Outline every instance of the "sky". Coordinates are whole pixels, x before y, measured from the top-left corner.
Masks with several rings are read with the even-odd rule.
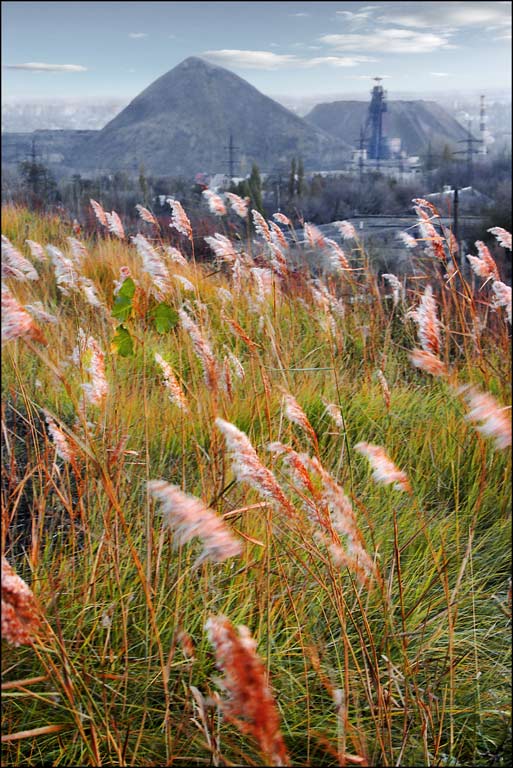
[[[511,2],[486,1],[396,2],[194,2],[48,2],[2,1],[2,101],[67,99],[91,102],[109,99],[130,100],[160,76],[191,55],[201,56],[234,72],[268,95],[310,96],[319,93],[365,93],[371,89],[373,76],[383,76],[386,88],[401,91],[431,92],[444,89],[461,91],[511,88]]]

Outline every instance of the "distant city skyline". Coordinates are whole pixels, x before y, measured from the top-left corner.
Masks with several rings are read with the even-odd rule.
[[[128,102],[156,79],[189,56],[199,56],[231,70],[271,97],[307,98],[317,94],[368,93],[374,76],[382,76],[386,89],[422,94],[437,91],[469,91],[511,88],[511,2],[442,1],[430,2],[139,2],[25,2],[21,1],[2,2],[2,100],[48,101],[65,99],[92,102],[113,99]]]

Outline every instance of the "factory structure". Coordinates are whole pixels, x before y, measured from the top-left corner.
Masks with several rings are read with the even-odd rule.
[[[374,77],[375,84],[371,92],[371,99],[365,121],[361,128],[358,146],[354,148],[352,155],[352,172],[361,174],[375,169],[382,173],[406,179],[414,177],[423,171],[419,156],[410,155],[403,149],[401,138],[387,136],[384,127],[384,116],[387,111],[387,94],[382,85],[382,78]],[[493,140],[487,128],[485,96],[481,94],[480,101],[479,127],[480,137],[476,139],[472,132],[472,125],[469,119],[467,130],[468,136],[459,143],[464,144],[466,148],[457,154],[465,154],[468,162],[472,162],[473,155],[485,156]]]

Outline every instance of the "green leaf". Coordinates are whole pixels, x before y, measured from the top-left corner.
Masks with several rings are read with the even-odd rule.
[[[150,314],[154,319],[157,332],[162,334],[167,332],[176,326],[178,322],[178,313],[171,307],[163,302],[155,306],[150,312]]]
[[[119,325],[116,330],[116,333],[111,342],[111,347],[112,351],[116,352],[123,357],[130,357],[134,355],[134,347],[133,340],[129,332],[124,325]]]
[[[117,319],[122,321],[127,320],[130,316],[133,308],[132,301],[129,297],[123,296],[118,295],[115,300],[112,310],[113,317]]]
[[[135,293],[135,289],[136,287],[134,281],[129,277],[124,280],[118,292],[118,296],[123,296],[127,298],[132,299]]]
[[[112,311],[113,317],[122,321],[126,320],[130,317],[133,308],[132,301],[136,289],[134,281],[129,277],[124,280],[115,299]]]

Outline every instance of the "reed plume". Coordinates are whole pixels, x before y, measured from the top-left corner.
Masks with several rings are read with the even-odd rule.
[[[17,300],[6,286],[2,284],[1,293],[1,344],[24,337],[42,340],[41,332],[34,322],[31,316]]]
[[[202,196],[206,199],[210,212],[217,216],[222,216],[226,215],[227,211],[226,207],[221,197],[211,190],[210,189],[206,189],[202,191]]]
[[[164,379],[164,383],[169,393],[169,398],[172,403],[185,412],[189,411],[186,398],[182,388],[177,379],[171,367],[168,362],[164,360],[160,354],[157,351],[154,356],[155,360],[160,367],[162,371]]]
[[[332,223],[339,233],[343,239],[357,239],[356,231],[353,225],[348,221],[344,220],[342,221],[336,221]]]
[[[497,266],[487,246],[481,241],[476,241],[475,244],[478,251],[478,256],[468,255],[466,257],[476,275],[486,280],[499,280],[500,277]]]
[[[491,394],[480,392],[476,388],[466,385],[457,391],[462,394],[470,409],[466,417],[468,421],[482,423],[475,428],[487,437],[493,438],[496,447],[500,449],[509,447],[512,442],[511,408],[501,408]]]
[[[354,446],[356,450],[368,459],[373,469],[373,477],[376,482],[386,485],[393,484],[395,489],[411,493],[411,488],[406,474],[395,465],[386,454],[382,447],[364,442],[359,442]]]
[[[2,271],[5,265],[11,267],[16,274],[16,279],[21,280],[28,280],[35,281],[39,280],[39,274],[30,262],[15,248],[7,237],[2,234],[1,241]],[[6,276],[15,276],[14,274]]]
[[[247,483],[264,496],[279,504],[289,517],[295,517],[295,510],[284,494],[271,471],[262,464],[246,434],[230,423],[217,417],[215,423],[224,436],[227,448],[231,458],[233,471],[238,481]]]
[[[24,241],[29,247],[32,257],[36,260],[42,263],[47,263],[47,258],[43,246],[32,240],[28,239]]]
[[[55,446],[56,452],[58,456],[67,462],[73,462],[76,458],[76,450],[71,446],[68,438],[61,428],[57,426],[56,422],[47,411],[44,411],[48,430]]]
[[[225,675],[219,683],[226,693],[226,697],[220,701],[220,708],[227,720],[234,724],[241,732],[254,738],[267,761],[274,766],[289,766],[290,761],[280,729],[280,719],[278,709],[270,690],[264,665],[256,652],[256,643],[246,626],[240,625],[236,629],[224,615],[211,615],[206,623],[205,628],[215,652],[217,668]]]
[[[179,201],[172,198],[166,198],[172,210],[172,218],[169,226],[174,228],[189,239],[192,243],[193,238],[192,227],[190,221],[181,204]]]
[[[90,203],[97,219],[100,223],[104,227],[108,228],[108,222],[107,218],[106,213],[100,203],[90,198]]]
[[[122,240],[125,239],[125,234],[123,226],[120,218],[118,214],[114,211],[110,212],[112,213],[105,212],[105,216],[107,221],[107,226],[108,230],[118,238]]]
[[[243,198],[233,193],[227,192],[226,191],[225,196],[230,204],[232,209],[236,215],[243,219],[247,218],[250,200],[251,199],[247,197]]]
[[[252,209],[251,211],[254,227],[256,232],[260,235],[270,244],[272,243],[271,231],[266,221],[262,215],[256,210]]]
[[[139,204],[135,206],[141,219],[148,223],[158,226],[158,222],[152,213],[146,208]]]
[[[178,486],[172,485],[162,480],[153,480],[148,482],[148,487],[152,496],[162,504],[162,510],[166,518],[166,524],[174,532],[175,546],[186,544],[197,537],[202,541],[203,551],[196,564],[209,560],[216,562],[222,562],[228,558],[238,556],[242,551],[241,545],[233,536],[229,528],[222,518],[218,517],[215,512],[207,507],[204,502],[194,496],[184,493]]]
[[[495,236],[498,242],[502,247],[507,249],[512,250],[512,234],[505,229],[501,227],[493,227],[486,230]]]
[[[207,386],[211,391],[215,391],[218,383],[218,375],[216,359],[209,343],[196,324],[182,307],[178,312],[183,328],[189,335],[193,344],[193,348],[203,367],[204,379]]]
[[[32,591],[21,577],[17,575],[5,557],[2,557],[1,580],[1,637],[13,646],[30,645],[35,641],[40,625],[35,598]]]
[[[507,317],[511,325],[512,321],[512,288],[499,280],[495,280],[492,285],[492,289],[495,295],[494,307],[498,307],[503,306],[506,310]]]

